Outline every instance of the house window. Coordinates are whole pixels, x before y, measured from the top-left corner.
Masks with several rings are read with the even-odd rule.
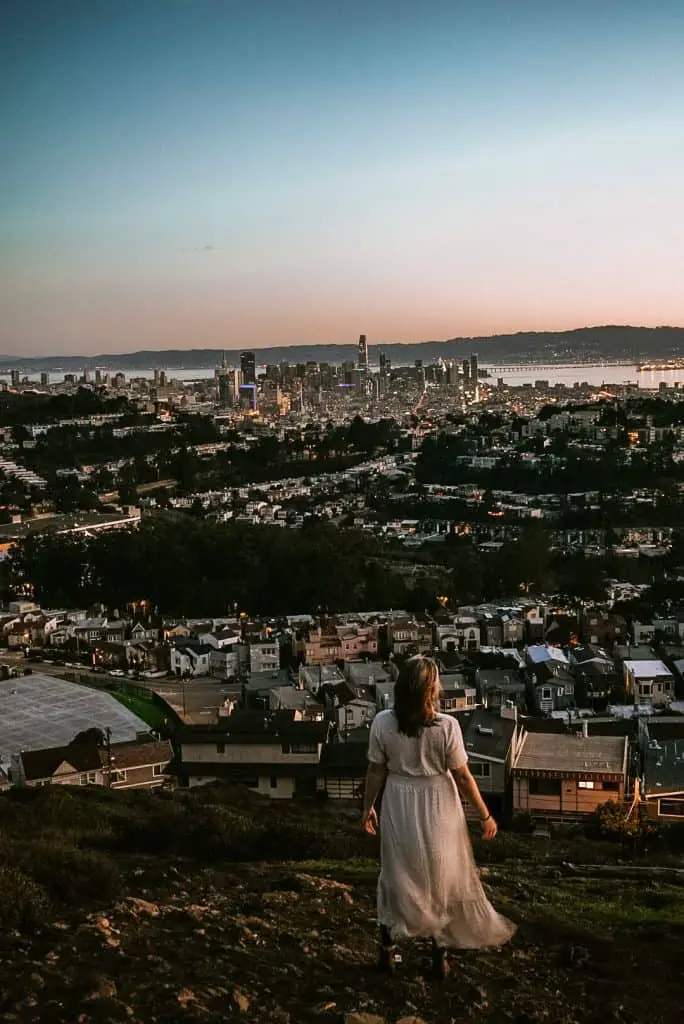
[[[529,791],[530,795],[548,796],[556,796],[560,797],[561,793],[561,780],[557,779],[541,778],[531,778],[529,784]]]
[[[563,697],[565,691],[563,687],[558,687],[557,690],[557,694],[558,698]]]
[[[317,745],[314,743],[299,743],[290,745],[290,753],[317,753]]]
[[[219,754],[224,754],[225,752],[225,743],[217,743],[216,746],[216,753]]]
[[[164,771],[165,767],[163,764],[155,764],[153,767],[153,776],[160,776],[164,775]]]
[[[684,799],[659,800],[659,813],[660,815],[676,817],[684,817]]]
[[[594,781],[588,780],[578,780],[578,785],[579,789],[592,790],[596,787]]]
[[[652,692],[652,683],[641,683],[639,686],[639,691],[640,695],[645,696],[650,696]]]
[[[97,784],[97,772],[87,772],[87,784]]]
[[[544,687],[542,690],[542,700],[550,700],[552,696],[551,687]]]
[[[271,776],[270,779],[270,788],[273,789],[277,789],[278,785],[278,780],[276,776]]]
[[[115,770],[117,769],[111,771],[111,780],[112,784],[114,784],[126,782],[127,776],[126,770]]]
[[[565,689],[564,688],[565,695],[572,695],[574,689],[573,684],[566,684]]]
[[[472,775],[477,778],[490,778],[491,768],[490,763],[479,762],[470,762],[469,766]]]
[[[615,781],[603,781],[603,791],[619,792],[620,786],[619,782]]]

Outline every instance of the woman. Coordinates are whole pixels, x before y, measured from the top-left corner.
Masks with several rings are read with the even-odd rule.
[[[434,975],[443,978],[447,971],[445,947],[476,948],[501,945],[513,935],[516,926],[496,912],[486,897],[475,865],[460,793],[474,806],[481,820],[483,839],[494,839],[498,829],[469,770],[461,730],[456,719],[438,713],[440,682],[435,661],[419,655],[406,662],[395,685],[394,709],[378,713],[371,726],[362,825],[373,836],[380,825],[381,861],[377,901],[381,937],[379,967],[388,972],[394,967],[393,942],[407,937],[431,937]],[[385,782],[380,821],[373,806]]]

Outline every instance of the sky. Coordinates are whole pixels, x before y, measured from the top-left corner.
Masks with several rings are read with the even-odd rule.
[[[684,2],[678,0],[182,0],[3,0],[0,17],[0,354],[91,354],[148,348],[239,347],[354,342],[364,332],[373,344],[622,323],[684,325]]]

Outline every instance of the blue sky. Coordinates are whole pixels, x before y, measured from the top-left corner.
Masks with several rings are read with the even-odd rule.
[[[262,345],[352,341],[363,331],[371,342],[404,341],[530,329],[558,329],[592,323],[684,323],[684,59],[684,3],[659,0],[419,2],[367,0],[7,0],[0,16],[0,353],[90,353],[144,348]]]

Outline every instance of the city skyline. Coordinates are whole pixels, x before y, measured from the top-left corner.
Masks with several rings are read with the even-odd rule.
[[[172,348],[257,349],[274,346],[352,343],[362,323],[373,345],[540,330],[566,330],[593,323],[684,324],[683,266],[676,229],[684,210],[678,172],[684,153],[679,111],[684,94],[684,7],[668,0],[562,4],[525,0],[514,9],[501,1],[412,3],[351,0],[340,12],[332,4],[181,2],[90,0],[30,0],[0,11],[0,56],[5,130],[0,163],[0,353],[16,357]]]

